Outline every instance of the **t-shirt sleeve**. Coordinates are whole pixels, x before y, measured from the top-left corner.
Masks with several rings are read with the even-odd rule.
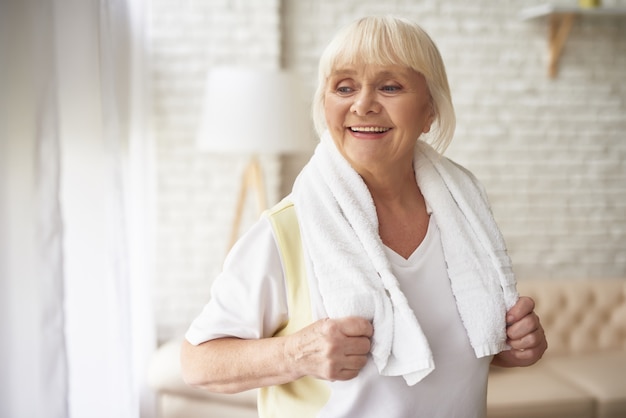
[[[288,313],[285,282],[280,256],[270,223],[266,218],[262,218],[237,242],[226,258],[222,272],[215,280],[211,289],[211,298],[191,324],[185,335],[186,339],[192,344],[197,345],[210,340],[225,337],[234,337],[244,339],[258,339],[272,336],[276,331],[288,319]]]

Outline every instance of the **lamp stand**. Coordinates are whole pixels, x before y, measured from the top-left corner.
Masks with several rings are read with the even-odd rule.
[[[262,170],[261,166],[256,156],[252,156],[245,169],[243,175],[236,207],[235,217],[232,226],[230,239],[227,252],[231,249],[237,240],[246,199],[250,188],[254,189],[259,215],[267,208],[266,194]]]

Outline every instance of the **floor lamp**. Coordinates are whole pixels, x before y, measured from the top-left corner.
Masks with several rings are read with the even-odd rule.
[[[229,154],[248,155],[249,161],[243,173],[227,251],[231,248],[237,239],[242,216],[248,194],[254,192],[259,213],[267,208],[266,194],[262,168],[258,158],[260,154],[278,155],[309,151],[313,146],[306,102],[302,94],[302,89],[295,76],[284,71],[221,67],[211,70],[207,77],[204,103],[197,140],[197,145],[200,150],[218,154]]]

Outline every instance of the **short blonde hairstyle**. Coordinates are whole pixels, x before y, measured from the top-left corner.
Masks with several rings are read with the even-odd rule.
[[[318,71],[318,84],[313,103],[313,117],[316,130],[320,135],[327,128],[324,113],[324,100],[328,78],[335,69],[345,65],[371,64],[380,65],[403,65],[423,75],[430,93],[435,117],[430,133],[426,134],[427,141],[440,152],[444,151],[451,142],[456,124],[455,114],[444,64],[438,49],[430,37],[420,26],[406,19],[389,17],[367,17],[357,20],[340,31],[325,49],[320,59]]]

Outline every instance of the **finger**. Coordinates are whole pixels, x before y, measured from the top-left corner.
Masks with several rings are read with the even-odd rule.
[[[530,366],[540,360],[548,348],[547,340],[544,338],[543,331],[539,330],[534,336],[538,336],[538,340],[530,346],[523,341],[510,341],[511,349],[500,353],[494,358],[494,364],[506,367],[511,367]]]
[[[538,345],[532,346],[534,347],[515,349],[511,350],[512,355],[519,360],[524,361],[530,361],[530,364],[534,363],[540,359],[543,355],[546,350],[547,346],[544,341]]]
[[[541,356],[541,352],[535,349],[521,350],[513,349],[506,351],[499,354],[501,362],[508,367],[514,367],[527,366],[535,363]]]
[[[350,380],[356,377],[361,369],[342,369],[331,379],[329,380],[333,381],[337,380],[342,381]]]
[[[319,377],[326,380],[346,380],[355,377],[358,373],[366,364],[368,360],[368,354],[363,355],[341,355],[339,358],[329,359],[325,362]]]
[[[524,317],[508,327],[506,331],[507,333],[507,337],[512,340],[517,340],[522,338],[527,335],[537,331],[541,328],[538,316],[533,313]]]
[[[508,343],[513,349],[520,350],[526,350],[531,349],[535,347],[539,344],[540,339],[538,338],[537,333],[533,333],[525,336],[523,338],[514,340],[509,340]]]
[[[529,314],[533,312],[535,306],[535,302],[532,298],[525,296],[521,296],[513,307],[507,312],[506,321],[508,325],[510,325],[520,320]]]
[[[344,369],[355,370],[361,370],[366,364],[368,360],[368,355],[352,355],[345,358]]]
[[[345,317],[337,320],[340,330],[344,335],[352,337],[357,336],[371,337],[373,334],[373,327],[369,320],[361,317]]]
[[[370,352],[371,344],[371,340],[367,337],[349,337],[344,344],[344,351],[345,355],[366,355]]]
[[[367,362],[368,356],[348,356],[344,361],[343,368],[333,375],[332,380],[348,380],[353,378],[357,376],[360,371],[365,365]]]
[[[512,348],[519,349],[528,349],[540,346],[546,342],[545,334],[542,328],[538,328],[538,329],[531,333],[525,335],[520,338],[516,339],[510,339],[507,341]]]

